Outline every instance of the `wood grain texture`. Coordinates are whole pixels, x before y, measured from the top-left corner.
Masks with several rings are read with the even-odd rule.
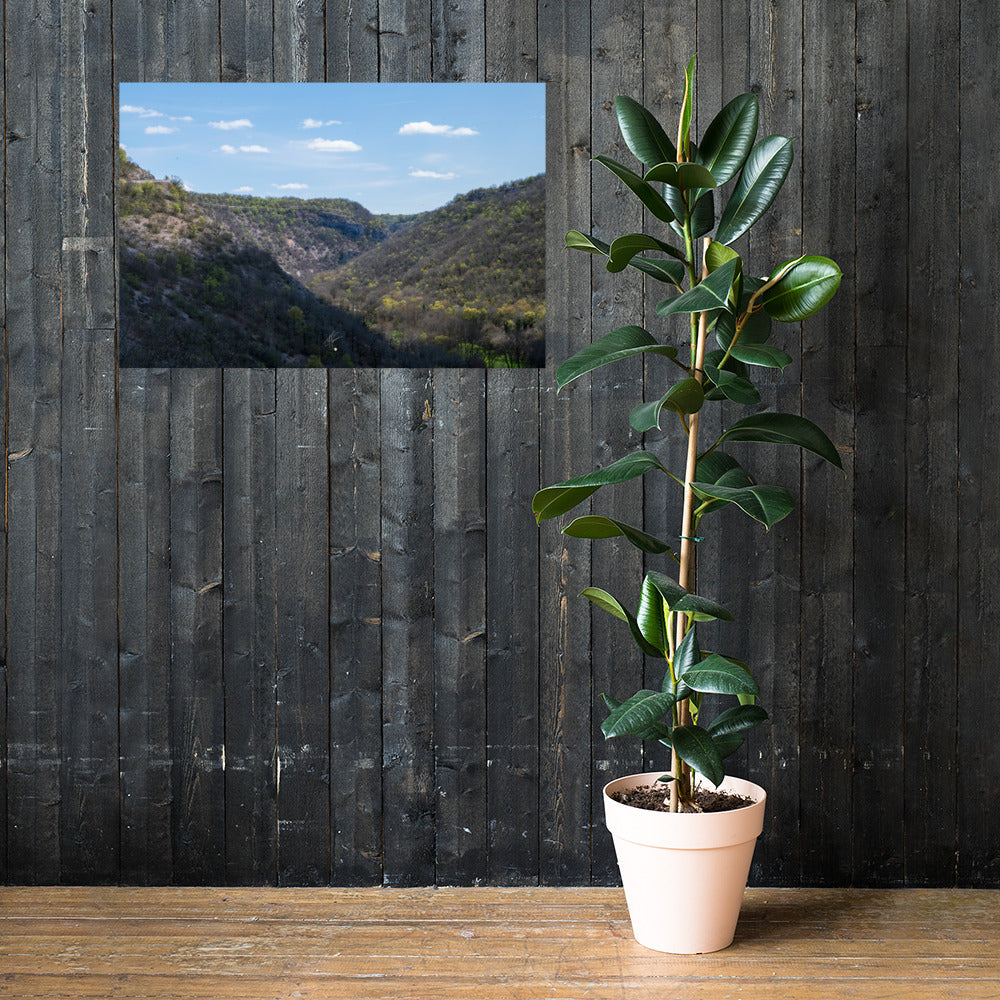
[[[988,55],[988,40],[999,24],[996,9],[979,4],[963,8],[960,29],[960,93],[964,110],[960,150],[963,157],[960,180],[963,210],[960,304],[958,578],[957,757],[960,769],[956,780],[958,880],[963,885],[990,886],[1000,882],[1000,845],[983,804],[1000,770],[1000,755],[995,724],[1000,706],[990,667],[1000,628],[1000,603],[994,583],[1000,570],[1000,550],[995,543],[999,526],[1000,486],[996,472],[1000,458],[997,437],[990,430],[1000,416],[996,395],[989,387],[998,360],[994,303],[1000,290],[995,269],[990,266],[989,235],[998,221],[998,203],[989,177],[973,169],[973,163],[987,163],[1000,152],[1000,136],[989,110],[1000,94],[1000,74],[995,60]]]
[[[887,190],[906,190],[909,180],[906,141],[906,79],[892,68],[885,54],[891,38],[906,30],[905,10],[897,6],[858,6],[856,117],[856,209],[857,243],[855,299],[857,377],[855,403],[855,591],[854,750],[853,877],[863,885],[897,884],[903,875],[904,709],[904,592],[906,497],[905,450],[906,404],[906,305],[910,271],[907,253],[909,215],[903,198],[886,196]]]
[[[8,538],[6,572],[10,587],[7,594],[7,876],[15,882],[57,882],[61,873],[59,729],[65,678],[61,654],[62,610],[60,520],[62,370],[60,176],[62,158],[61,123],[60,3],[35,4],[31,15],[5,18],[6,297],[7,425],[6,520]],[[39,218],[51,219],[50,225],[36,225]]]
[[[491,889],[417,890],[99,890],[1,890],[0,996],[68,998],[114,996],[258,1000],[289,991],[308,998],[529,998],[551,993],[565,998],[647,996],[819,1000],[847,998],[997,998],[1000,966],[994,899],[988,893],[972,891],[749,890],[732,947],[712,955],[676,956],[649,951],[634,942],[620,889]]]
[[[546,210],[546,369],[540,374],[538,394],[540,462],[536,465],[540,485],[549,485],[589,471],[592,467],[590,398],[579,382],[557,396],[554,375],[557,365],[590,342],[590,261],[586,255],[566,253],[563,242],[567,229],[585,225],[590,212],[591,128],[590,101],[590,22],[584,5],[545,4],[539,7],[540,77],[546,84],[547,143]],[[560,534],[558,522],[546,521],[537,530],[539,724],[538,737],[539,768],[540,878],[544,882],[588,880],[589,859],[580,858],[581,845],[588,845],[593,797],[590,789],[591,754],[590,715],[594,692],[586,666],[590,661],[590,607],[578,594],[590,583],[590,545]],[[530,526],[530,494],[523,509]]]

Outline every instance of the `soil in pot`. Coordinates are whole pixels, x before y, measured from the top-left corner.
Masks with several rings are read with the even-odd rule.
[[[622,804],[652,811],[669,812],[669,785],[661,784],[645,785],[608,793],[613,800]],[[693,803],[682,805],[681,812],[720,812],[743,808],[753,804],[754,800],[747,796],[699,787],[694,790]]]

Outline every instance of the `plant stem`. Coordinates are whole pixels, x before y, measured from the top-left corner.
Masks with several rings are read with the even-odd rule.
[[[684,482],[684,498],[678,583],[687,590],[693,589],[696,558],[693,537],[695,495],[690,484],[695,480],[698,455],[698,430],[700,413],[696,412],[690,416],[686,468]],[[671,768],[675,778],[671,784],[670,811],[677,812],[682,798],[686,798],[689,792],[687,785],[689,770],[673,749]],[[699,382],[703,381],[704,356],[707,337],[708,313],[700,313],[698,317],[697,334],[692,364],[694,376]],[[690,721],[689,702],[685,699],[678,704],[678,725],[687,725]],[[675,646],[679,646],[686,632],[687,616],[678,614],[677,619]],[[702,277],[707,276],[707,266],[703,263]],[[704,246],[706,250],[710,241],[706,238]]]

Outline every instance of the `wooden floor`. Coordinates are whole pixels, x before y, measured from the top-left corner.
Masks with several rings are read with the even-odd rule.
[[[674,957],[649,951],[633,942],[621,890],[605,889],[234,890],[226,889],[0,888],[0,997],[256,1000],[263,998],[473,1000],[511,1000],[515,998],[664,1000],[671,998],[816,1000],[954,998],[1000,998],[1000,893],[989,891],[916,890],[749,890],[734,945],[716,956]]]

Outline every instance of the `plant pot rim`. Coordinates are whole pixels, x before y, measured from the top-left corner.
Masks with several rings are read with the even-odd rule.
[[[701,850],[734,845],[757,839],[762,831],[767,794],[762,787],[745,779],[727,775],[719,789],[751,796],[756,801],[737,809],[704,813],[672,813],[648,810],[614,801],[609,793],[616,785],[625,788],[653,783],[664,771],[654,771],[621,776],[605,785],[603,791],[607,826],[614,836],[647,846],[689,850]]]

